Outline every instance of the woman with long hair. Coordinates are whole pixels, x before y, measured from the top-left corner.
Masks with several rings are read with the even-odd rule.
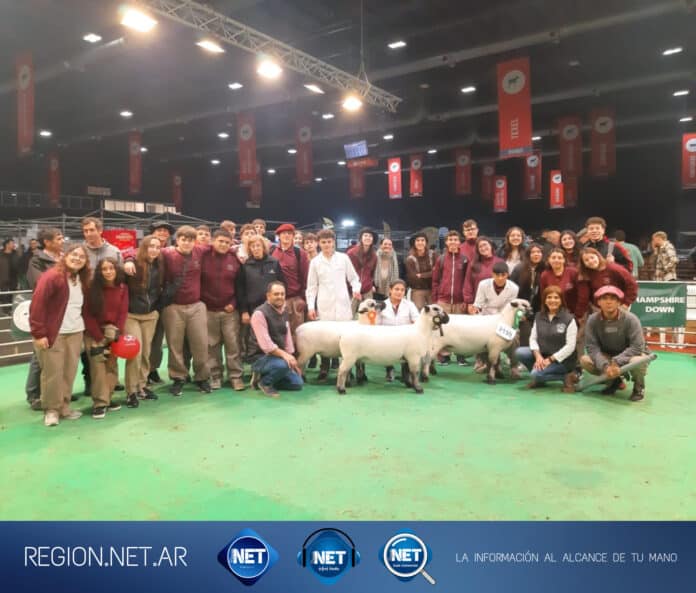
[[[518,297],[529,301],[535,313],[539,311],[541,307],[541,303],[539,287],[541,274],[544,268],[543,255],[543,247],[536,243],[532,243],[527,250],[521,262],[516,266],[511,275],[511,280],[517,284],[519,288]],[[533,325],[527,319],[523,319],[519,325],[520,332],[519,336],[520,346],[528,346],[530,334]]]
[[[575,369],[577,365],[576,344],[577,326],[573,314],[564,307],[562,288],[552,285],[543,290],[541,311],[536,314],[529,341],[529,347],[519,347],[516,351],[517,358],[527,367],[531,374],[531,381],[527,384],[528,388],[542,387],[547,381],[563,381],[564,385],[562,391],[566,393],[574,393],[578,379]]]
[[[358,236],[358,243],[347,250],[346,254],[350,259],[361,283],[361,299],[373,298],[373,281],[377,264],[376,244],[378,240],[378,236],[372,229],[365,227],[360,230]],[[351,306],[354,317],[360,302],[356,299],[354,299]]]
[[[382,300],[386,300],[391,286],[393,282],[399,279],[399,267],[397,258],[391,238],[384,237],[377,252],[377,263],[375,267],[373,282],[375,287],[374,298]]]
[[[511,274],[517,264],[521,262],[525,252],[524,240],[525,234],[522,228],[514,226],[508,229],[506,233],[503,245],[499,249],[497,255],[503,259],[507,265]]]
[[[155,400],[159,397],[146,386],[150,365],[151,344],[159,316],[158,306],[163,284],[163,267],[161,251],[162,245],[160,240],[152,234],[141,239],[135,261],[136,274],[127,278],[129,301],[125,330],[127,334],[135,336],[141,344],[141,349],[137,356],[126,361],[126,387],[128,407],[138,407],[140,399]]]
[[[591,296],[602,286],[611,285],[619,288],[625,294],[621,305],[628,308],[636,299],[638,295],[638,286],[636,280],[624,266],[607,261],[596,248],[584,247],[580,253],[580,264],[578,272],[578,281],[585,283],[585,290],[579,295],[578,310],[584,314],[588,307]]]
[[[566,307],[575,317],[578,324],[583,316],[578,308],[579,292],[587,289],[586,284],[579,282],[577,268],[570,266],[567,262],[565,249],[558,247],[554,247],[548,253],[546,259],[546,269],[542,272],[540,282],[540,292],[553,285],[557,286],[561,289]]]
[[[428,239],[426,234],[422,232],[418,232],[413,237],[413,243],[405,260],[406,279],[408,286],[411,290],[411,300],[419,311],[427,304],[432,303],[432,274],[435,263],[435,254],[433,250],[428,248]]]
[[[564,253],[566,258],[566,262],[568,266],[578,267],[579,263],[579,257],[581,245],[575,234],[572,230],[565,230],[561,232],[560,239],[560,246]]]
[[[476,241],[475,246],[475,254],[473,260],[467,267],[464,283],[463,294],[464,304],[469,314],[476,314],[476,310],[473,305],[478,287],[479,283],[483,280],[492,277],[492,269],[494,264],[503,260],[494,254],[493,242],[488,238],[484,236],[479,236]]]
[[[29,319],[35,351],[41,368],[41,400],[45,427],[58,425],[60,418],[75,420],[81,416],[81,412],[70,408],[72,389],[81,351],[85,326],[82,314],[86,290],[88,286],[90,274],[87,251],[82,244],[72,244],[65,247],[62,259],[53,267],[40,276],[31,302]]]
[[[93,403],[92,418],[103,419],[108,411],[117,411],[122,407],[111,399],[118,380],[118,367],[116,357],[110,352],[109,347],[124,331],[128,313],[129,295],[124,273],[122,268],[114,258],[107,257],[98,262],[87,295],[83,310],[85,325],[85,348],[90,360],[91,392]]]
[[[405,298],[407,288],[405,280],[397,279],[391,282],[388,291],[388,296],[385,309],[380,314],[380,324],[393,326],[396,325],[406,325],[415,323],[419,316],[419,312],[414,303]],[[402,362],[401,367],[401,379],[407,386],[411,387],[409,369],[407,363]],[[386,382],[393,382],[394,378],[394,367],[389,365],[386,369]]]

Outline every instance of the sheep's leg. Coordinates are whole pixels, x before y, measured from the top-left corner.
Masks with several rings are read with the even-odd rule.
[[[344,356],[338,370],[337,379],[337,383],[336,385],[338,393],[342,395],[346,393],[346,379],[349,372],[351,368],[356,361],[353,358],[352,360]]]
[[[511,376],[511,380],[517,380],[521,379],[520,371],[518,367],[519,361],[516,356],[516,352],[519,342],[516,338],[510,345],[506,352],[510,362]]]
[[[420,366],[421,364],[420,377],[421,382],[429,382],[429,375],[431,371],[431,365],[432,363],[429,351],[421,361]],[[434,369],[434,365],[432,368]]]
[[[413,359],[409,359],[408,364],[410,375],[411,383],[416,393],[421,394],[424,392],[423,388],[419,381],[419,375],[421,360],[419,356]]]
[[[491,385],[496,385],[496,372],[498,368],[500,357],[500,349],[496,347],[488,349],[488,360],[487,379],[487,383]]]
[[[367,377],[365,367],[365,363],[359,361],[356,365],[356,379],[357,385],[361,385],[367,382]]]

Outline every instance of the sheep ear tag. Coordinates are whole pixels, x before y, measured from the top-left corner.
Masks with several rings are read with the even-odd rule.
[[[498,324],[495,334],[507,341],[512,341],[515,337],[517,330],[502,322]]]
[[[521,310],[517,310],[515,313],[514,318],[513,329],[518,329],[521,321],[524,317],[525,313]]]
[[[367,315],[370,325],[375,325],[376,322],[377,312],[373,310],[370,310]]]

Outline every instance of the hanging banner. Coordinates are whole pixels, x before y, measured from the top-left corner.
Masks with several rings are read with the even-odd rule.
[[[567,176],[563,178],[563,187],[564,207],[568,208],[577,207],[578,203],[579,179],[573,176]]]
[[[255,163],[255,170],[256,172],[254,180],[251,186],[249,186],[249,199],[246,204],[247,208],[261,208],[262,192],[262,181],[261,164],[257,160]]]
[[[142,186],[142,158],[141,145],[142,139],[140,132],[131,132],[128,137],[129,155],[129,194],[140,194]]]
[[[349,189],[350,197],[354,199],[364,198],[365,194],[365,169],[356,167],[349,169]]]
[[[550,201],[549,206],[551,209],[564,208],[564,192],[563,177],[560,170],[552,170],[550,173],[550,188],[549,199]]]
[[[696,133],[683,134],[682,149],[682,189],[696,189]]]
[[[507,176],[494,176],[494,191],[493,212],[498,213],[507,212]]]
[[[181,174],[175,171],[172,175],[172,201],[174,204],[176,212],[182,212],[182,207],[183,203],[182,199],[183,195],[182,180]]]
[[[542,157],[540,151],[534,151],[534,153],[524,158],[524,186],[523,195],[524,199],[536,199],[541,197],[542,187]]]
[[[374,158],[368,157],[361,157],[363,158],[352,159],[347,161],[347,166],[349,169],[356,168],[372,168],[378,166],[378,160]]]
[[[485,199],[489,199],[493,198],[494,186],[495,167],[492,165],[484,165],[481,170],[482,174],[481,191],[482,197]]]
[[[528,58],[520,58],[497,64],[497,73],[498,102],[499,124],[499,149],[501,158],[525,155],[532,152],[532,122],[531,113],[530,66]]]
[[[687,311],[687,284],[682,282],[666,282],[638,281],[638,295],[630,310],[640,319],[642,327],[657,327],[661,328],[672,327],[685,327]]]
[[[54,152],[50,153],[48,158],[49,172],[49,201],[52,206],[60,206],[60,164],[58,154]]]
[[[34,85],[34,73],[32,53],[24,53],[17,56],[16,63],[17,109],[17,147],[19,156],[23,156],[29,154],[32,150],[34,139],[34,112],[35,108]]]
[[[459,148],[455,150],[455,195],[469,195],[472,193],[471,172],[471,153],[470,149]]]
[[[389,195],[389,199],[400,199],[402,195],[401,166],[401,158],[394,158],[388,159],[388,173]]]
[[[303,121],[298,123],[296,131],[296,174],[297,184],[301,186],[311,185],[313,179],[313,173],[312,136],[311,128],[308,122]]]
[[[590,114],[591,136],[591,145],[590,174],[594,177],[606,177],[615,174],[616,170],[615,116],[613,110],[608,108],[594,109]]]
[[[422,197],[423,193],[423,173],[422,169],[423,163],[423,155],[410,155],[410,189],[409,193],[411,197]]]
[[[255,122],[254,114],[247,112],[237,114],[236,122],[237,126],[238,149],[239,165],[239,181],[241,186],[250,186],[255,182],[256,176],[256,145]]]
[[[102,237],[107,241],[122,251],[126,249],[137,249],[138,244],[136,231],[133,229],[107,229],[102,231]]]
[[[579,177],[582,175],[582,120],[577,116],[559,118],[559,138],[560,160],[560,168],[563,174]]]

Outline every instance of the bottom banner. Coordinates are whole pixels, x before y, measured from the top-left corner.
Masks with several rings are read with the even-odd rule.
[[[7,522],[1,524],[3,590],[94,592],[148,591],[174,593],[201,590],[207,592],[254,591],[287,593],[325,590],[324,586],[331,583],[334,591],[418,591],[477,592],[621,592],[692,591],[696,575],[696,523],[520,522],[335,522],[242,522],[96,522]]]

